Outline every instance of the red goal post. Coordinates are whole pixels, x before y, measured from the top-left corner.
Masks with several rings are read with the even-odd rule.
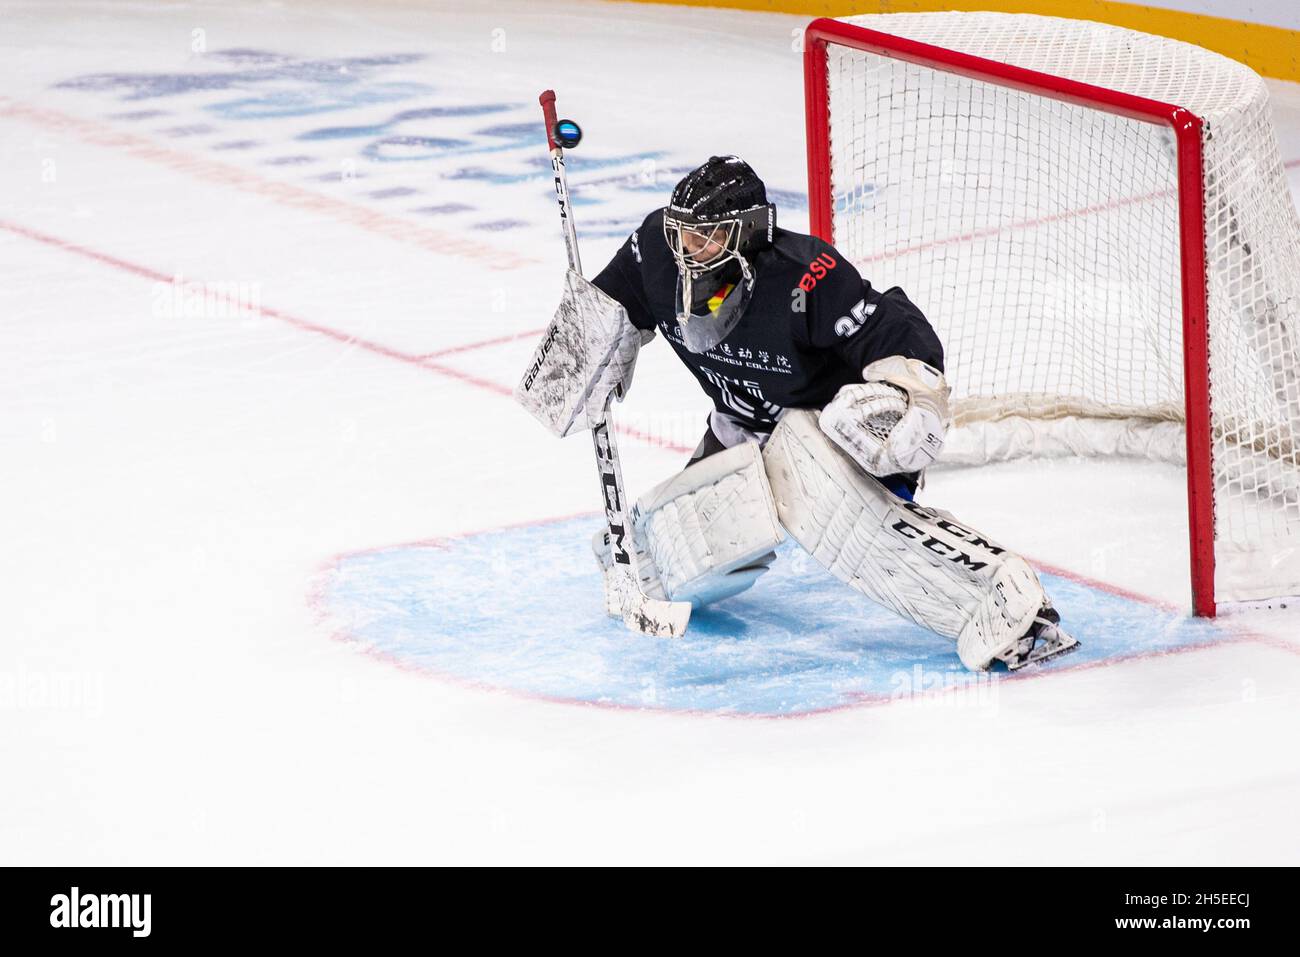
[[[1183,107],[1000,62],[823,17],[812,22],[805,31],[804,63],[810,221],[813,234],[835,243],[829,77],[827,67],[827,46],[838,45],[1016,90],[1169,128],[1176,142],[1179,240],[1188,503],[1193,609],[1198,616],[1216,615],[1214,503],[1211,446],[1205,218],[1201,118]]]

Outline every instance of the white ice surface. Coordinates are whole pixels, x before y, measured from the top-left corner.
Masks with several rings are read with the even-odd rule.
[[[533,701],[445,684],[361,655],[322,632],[306,599],[316,569],[337,553],[592,510],[595,488],[587,442],[553,440],[505,397],[531,348],[531,336],[422,363],[412,357],[542,327],[558,293],[564,256],[545,179],[494,185],[450,177],[456,162],[359,163],[354,140],[332,141],[320,168],[357,171],[337,183],[268,163],[299,129],[354,124],[429,104],[512,103],[500,122],[534,121],[536,92],[551,85],[589,136],[574,161],[574,193],[601,171],[577,160],[662,151],[612,168],[670,189],[668,170],[714,152],[743,153],[777,190],[804,190],[801,67],[791,39],[802,18],[598,2],[534,3],[61,3],[8,0],[0,45],[0,525],[0,863],[870,862],[1293,863],[1299,858],[1300,616],[1293,610],[1235,616],[1261,639],[1005,685],[994,707],[912,700],[796,720],[762,721],[611,711]],[[1061,462],[936,474],[925,495],[1036,559],[1164,601],[1187,604],[1187,544],[1180,473],[1157,465]],[[191,44],[199,28],[209,51],[247,48],[313,58],[421,52],[384,79],[429,86],[421,97],[302,119],[243,120],[239,128],[276,149],[213,151],[234,127],[186,136],[164,130],[201,121],[202,96],[138,101],[53,84],[91,74],[209,70]],[[663,344],[644,353],[624,419],[663,441],[622,440],[628,485],[640,491],[678,467],[699,433],[706,405]],[[269,314],[257,320],[156,317],[154,282],[174,276],[256,283]],[[369,191],[414,185],[471,211],[423,217]],[[1300,160],[1300,89],[1274,82],[1285,159]],[[576,221],[649,210],[656,194],[612,191],[603,206],[578,207]],[[475,156],[505,172],[526,172],[537,150]],[[609,234],[584,243],[589,274],[617,247]],[[727,81],[697,89],[707,65],[725,64]],[[117,115],[157,107],[175,114],[144,123]],[[492,217],[520,224],[496,231],[473,228]]]

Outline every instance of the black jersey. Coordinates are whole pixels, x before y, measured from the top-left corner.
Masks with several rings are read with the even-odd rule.
[[[771,246],[758,253],[752,262],[755,284],[740,323],[713,349],[703,354],[692,353],[684,344],[676,315],[678,271],[663,234],[661,209],[650,214],[593,282],[624,306],[634,326],[662,333],[717,407],[755,431],[769,432],[785,408],[821,408],[847,383],[862,382],[862,368],[891,354],[917,358],[942,371],[943,353],[938,337],[918,308],[896,287],[877,292],[833,246],[814,237],[776,228]]]

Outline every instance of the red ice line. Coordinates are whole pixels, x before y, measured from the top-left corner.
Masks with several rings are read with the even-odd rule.
[[[258,304],[255,309],[261,314],[275,319],[295,328],[458,380],[501,396],[510,397],[514,394],[509,387],[435,361],[431,357],[468,350],[529,335],[525,333],[451,348],[422,356],[406,353],[388,346],[303,319],[281,310]],[[0,220],[0,229],[156,282],[171,283],[174,278],[157,270],[5,220]],[[628,426],[615,425],[619,433],[665,450],[685,454],[693,450],[689,447],[678,445]],[[255,308],[252,304],[230,296],[213,287],[218,297],[241,309]]]
[[[445,348],[423,354],[420,358],[427,359],[471,351],[486,347],[512,342],[522,338],[538,336],[545,330],[546,326],[517,333]]]

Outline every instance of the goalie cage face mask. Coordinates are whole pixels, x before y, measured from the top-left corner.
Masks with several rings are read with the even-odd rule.
[[[775,207],[766,201],[765,186],[749,166],[737,157],[713,157],[682,180],[674,190],[670,204],[664,210],[664,235],[677,267],[677,317],[686,347],[694,353],[705,353],[720,343],[737,326],[749,301],[755,281],[751,260],[755,253],[771,244],[775,223]],[[707,287],[720,286],[732,262],[738,266],[741,280],[725,294],[720,304],[699,306],[694,302],[697,283]]]

